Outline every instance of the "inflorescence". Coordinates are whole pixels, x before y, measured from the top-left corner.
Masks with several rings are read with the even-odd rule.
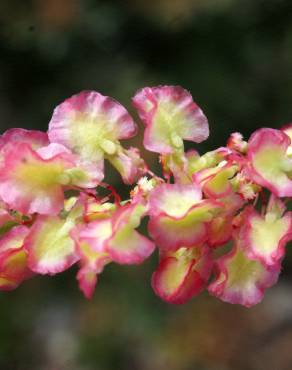
[[[200,143],[210,135],[207,118],[192,98],[189,92],[178,86],[159,86],[138,91],[132,101],[145,128],[144,145],[147,150],[158,153],[163,175],[158,177],[148,168],[137,147],[124,148],[121,141],[137,134],[137,126],[125,108],[113,99],[94,91],[84,91],[66,100],[55,109],[47,133],[32,130],[10,129],[0,136],[0,290],[12,290],[25,280],[37,274],[55,275],[78,263],[77,279],[81,290],[87,298],[92,297],[99,275],[107,264],[140,264],[152,254],[157,246],[159,253],[159,264],[152,276],[152,287],[158,296],[170,303],[183,303],[204,290],[224,301],[249,307],[261,301],[265,289],[275,284],[279,276],[287,242],[292,239],[292,217],[286,206],[292,195],[292,124],[280,129],[262,128],[253,133],[247,143],[240,133],[233,133],[225,146],[201,155],[194,149],[184,151],[184,140]],[[113,187],[103,182],[105,158],[119,172],[124,183],[133,186],[128,199],[124,201]],[[145,216],[148,220],[149,239],[137,230]]]

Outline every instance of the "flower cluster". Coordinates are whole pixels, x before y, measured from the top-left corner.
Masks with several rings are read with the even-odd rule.
[[[201,155],[193,149],[185,151],[184,140],[199,143],[207,139],[209,132],[208,120],[188,91],[176,86],[143,87],[131,101],[145,127],[144,145],[147,150],[158,153],[163,175],[159,177],[149,170],[136,147],[124,148],[121,140],[133,137],[137,132],[137,126],[125,108],[113,99],[94,91],[81,92],[64,101],[54,110],[47,133],[20,129],[11,129],[0,135],[0,290],[11,290],[36,274],[53,275],[64,271],[74,264],[79,266],[77,277],[79,287],[87,298],[92,297],[99,276],[107,264],[140,264],[158,248],[159,264],[152,277],[152,287],[158,296],[170,303],[183,303],[204,290],[224,301],[249,307],[256,304],[262,299],[265,289],[277,282],[285,252],[285,245],[292,237],[292,217],[286,206],[292,195],[292,126],[288,125],[280,130],[265,128],[256,131],[246,143],[240,133],[233,133],[225,146]],[[133,186],[128,199],[122,200],[114,188],[104,182],[104,160],[108,161],[119,172],[124,183]],[[140,224],[145,217],[148,222],[149,237],[142,235]]]

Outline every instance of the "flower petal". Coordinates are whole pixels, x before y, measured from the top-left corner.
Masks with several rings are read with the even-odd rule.
[[[187,247],[204,243],[208,237],[208,224],[219,211],[220,213],[220,204],[212,200],[202,200],[199,204],[195,205],[182,217],[174,217],[162,213],[157,216],[151,216],[148,225],[148,230],[150,235],[161,249],[170,251],[178,249],[182,245]]]
[[[117,210],[113,217],[113,234],[107,244],[107,249],[113,261],[122,264],[140,264],[151,255],[155,248],[154,243],[136,231],[135,229],[140,225],[141,219],[145,214],[146,210],[144,206],[139,204],[130,204],[125,206],[124,206]]]
[[[27,266],[27,254],[23,248],[14,249],[8,250],[0,255],[0,290],[10,290],[14,289],[20,285],[23,281],[31,277],[32,273]]]
[[[40,274],[48,274],[52,275],[64,271],[76,262],[79,258],[76,252],[76,248],[74,240],[71,238],[70,233],[75,225],[74,219],[70,218],[64,220],[55,216],[39,216],[37,220],[32,227],[30,233],[26,239],[24,246],[28,253],[28,264],[31,270]]]
[[[163,256],[157,270],[153,273],[152,280],[152,286],[156,294],[161,298],[167,302],[175,304],[180,304],[184,303],[201,292],[205,287],[210,276],[213,263],[209,248],[205,246],[197,246],[199,247],[185,248],[183,247],[179,249],[174,253],[169,253],[165,256]]]
[[[36,149],[48,145],[49,141],[47,133],[40,131],[32,130],[28,130],[20,128],[14,128],[6,131],[0,137],[0,151],[2,151],[5,145],[9,144],[24,143],[30,144],[33,149]]]
[[[84,266],[85,267],[80,268],[78,272],[76,277],[78,281],[78,284],[79,288],[84,295],[87,299],[91,299],[94,293],[98,278],[97,273],[94,271]]]
[[[238,168],[235,166],[227,165],[221,169],[214,175],[209,178],[204,184],[203,189],[204,193],[209,197],[214,198],[218,198],[225,197],[233,193],[233,190],[231,184],[229,180],[230,179],[234,176]]]
[[[217,217],[213,218],[209,225],[208,232],[208,245],[213,248],[224,245],[225,244],[231,239],[233,230],[232,221],[233,217],[229,215],[223,214],[225,215],[218,215]]]
[[[144,138],[144,145],[147,150],[165,154],[171,153],[179,148],[183,147],[183,139],[193,141],[198,143],[204,141],[209,135],[208,121],[203,112],[193,100],[191,94],[184,89],[178,86],[159,86],[150,88],[148,87],[142,89],[137,92],[133,99],[133,104],[137,109],[140,117],[146,126]]]
[[[290,139],[283,131],[267,128],[263,128],[253,133],[248,143],[248,158],[250,162],[250,169],[249,174],[252,180],[256,183],[267,188],[273,193],[279,197],[292,196],[292,182],[288,176],[292,169],[292,163],[286,154],[290,144]]]
[[[264,266],[261,262],[249,259],[246,254],[243,248],[239,247],[239,243],[235,243],[233,249],[227,254],[219,258],[215,263],[216,271],[216,278],[208,287],[209,293],[226,302],[234,304],[239,304],[248,307],[255,305],[261,301],[263,297],[265,289],[275,284],[278,278],[280,271],[280,265],[276,265],[269,269]]]
[[[258,260],[267,266],[272,266],[278,263],[280,263],[285,253],[285,246],[288,241],[292,239],[292,213],[290,212],[286,213],[285,216],[279,218],[272,212],[268,213],[264,216],[259,215],[251,206],[244,214],[244,224],[242,232],[242,236],[244,239],[246,247],[246,253],[248,258]]]
[[[60,143],[71,149],[73,153],[78,154],[84,161],[93,162],[98,162],[102,160],[104,153],[110,154],[114,154],[116,150],[116,145],[119,139],[124,139],[129,138],[135,135],[137,129],[135,124],[130,116],[123,106],[114,100],[99,93],[94,91],[84,91],[66,100],[55,109],[49,125],[49,138],[52,143]]]
[[[29,229],[25,226],[15,226],[9,231],[1,237],[0,242],[0,290],[10,290],[14,289],[24,280],[28,278],[32,275],[31,271],[27,268],[27,254],[23,248],[23,244],[25,237],[29,234]]]
[[[202,193],[200,187],[194,184],[190,185],[170,184],[162,184],[157,186],[156,186],[150,194],[149,201],[149,212],[151,216],[155,216],[163,213],[169,216],[174,217],[182,217],[195,205],[200,202],[202,197]]]
[[[25,226],[15,226],[10,230],[3,235],[0,240],[0,254],[8,250],[21,248],[23,245],[24,240],[29,233],[29,228]]]
[[[125,184],[132,184],[136,182],[144,174],[146,170],[146,166],[144,161],[141,157],[138,148],[133,148],[125,149],[121,147],[115,155],[111,156],[107,156],[107,158],[110,162],[117,170],[120,174]]]
[[[63,158],[62,155],[46,160],[42,158],[35,152],[31,148],[28,144],[20,144],[10,148],[5,154],[4,166],[0,170],[0,198],[12,208],[24,214],[31,214],[36,212],[42,214],[57,214],[63,207],[64,196],[61,184],[63,174],[65,169],[74,166],[67,158]]]

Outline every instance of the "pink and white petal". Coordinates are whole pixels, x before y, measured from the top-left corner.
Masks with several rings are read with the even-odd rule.
[[[215,248],[221,246],[225,244],[231,239],[233,230],[232,221],[233,217],[232,216],[224,215],[220,215],[214,218],[213,218],[209,225],[208,230],[208,245],[213,248]]]
[[[151,192],[149,198],[149,214],[152,216],[158,215],[164,213],[169,216],[174,217],[182,217],[196,204],[200,202],[202,198],[202,194],[201,189],[198,185],[194,184],[190,185],[172,184],[162,184],[155,187]]]
[[[1,254],[0,259],[0,290],[10,290],[14,289],[25,280],[32,276],[32,272],[28,269],[27,264],[27,255],[26,251],[22,248],[17,248],[13,249],[7,250]]]
[[[149,233],[155,242],[161,249],[170,251],[178,249],[182,245],[187,247],[204,243],[208,237],[208,224],[219,211],[220,213],[220,207],[217,202],[210,200],[204,200],[194,207],[186,214],[180,218],[171,217],[162,213],[158,216],[150,217],[148,228]]]
[[[64,220],[55,216],[39,216],[37,220],[32,227],[30,233],[24,243],[24,247],[28,253],[28,264],[30,269],[35,272],[41,274],[48,274],[52,275],[64,271],[73,265],[79,258],[76,252],[76,245],[70,234],[75,225],[74,221],[71,219]]]
[[[208,121],[201,109],[193,101],[191,94],[186,90],[178,86],[159,86],[151,88],[147,87],[138,91],[132,100],[134,105],[137,110],[140,117],[146,126],[144,137],[144,145],[148,150],[164,154],[171,153],[178,148],[183,147],[183,143],[182,139],[190,140],[198,143],[205,140],[209,135]]]
[[[285,204],[281,199],[277,197],[273,194],[271,194],[270,197],[269,201],[267,206],[266,213],[271,213],[275,214],[276,217],[279,218],[283,216],[287,209],[286,205]]]
[[[108,252],[101,252],[94,250],[90,244],[83,240],[80,240],[79,235],[79,231],[82,227],[78,226],[72,230],[71,235],[76,242],[77,250],[77,254],[79,255],[81,268],[80,266],[77,276],[77,278],[79,285],[80,290],[82,291],[86,298],[90,299],[93,295],[94,291],[97,281],[97,274],[100,274],[102,272],[105,265],[111,262]]]
[[[114,154],[118,140],[132,137],[136,134],[137,128],[134,122],[124,107],[114,100],[95,91],[84,91],[66,100],[55,108],[52,118],[49,124],[49,138],[52,143],[59,143],[64,145],[80,156],[84,161],[94,162],[102,160],[104,151],[108,154]]]
[[[188,249],[186,248],[181,248],[175,253],[169,254],[161,258],[161,260],[157,270],[152,274],[152,286],[156,294],[161,298],[167,302],[175,304],[180,304],[184,303],[200,293],[205,287],[210,276],[213,263],[209,249],[203,246],[199,246]]]
[[[225,166],[227,167],[223,168],[214,175],[209,178],[204,184],[203,189],[204,193],[209,197],[214,198],[219,198],[226,197],[231,194],[233,193],[232,185],[231,184],[229,180],[230,179],[234,176],[237,170],[237,166]]]
[[[104,253],[93,252],[89,245],[85,245],[83,242],[79,249],[81,260],[81,267],[78,272],[77,278],[79,285],[79,289],[83,292],[84,296],[88,299],[92,298],[96,285],[98,279],[98,275],[102,272],[105,265],[111,262],[111,261],[108,255]]]
[[[227,148],[237,151],[237,152],[245,154],[247,150],[247,142],[243,140],[243,136],[242,134],[238,132],[235,132],[231,134],[227,142]]]
[[[82,197],[81,195],[81,201],[83,202],[84,208],[84,215],[83,215],[86,222],[90,223],[92,221],[100,219],[105,219],[110,217],[115,209],[116,209],[116,205],[110,202],[102,203],[93,197]]]
[[[119,151],[114,155],[106,157],[110,162],[117,170],[120,174],[125,184],[132,184],[138,181],[138,180],[146,171],[146,166],[144,161],[140,155],[138,148],[133,148],[125,149],[121,147]]]
[[[135,229],[140,225],[142,217],[146,214],[146,208],[144,205],[137,203],[131,203],[133,204],[128,204],[117,209],[112,218],[113,230],[113,234],[107,242],[107,250],[114,261],[121,264],[140,264],[151,255],[155,248],[154,243],[136,231]]]
[[[243,198],[243,197],[238,194],[234,193],[232,193],[227,196],[219,199],[220,203],[223,204],[224,209],[224,213],[227,215],[232,215],[236,213],[238,211],[244,206],[245,202]]]
[[[111,237],[113,233],[112,222],[110,218],[103,219],[98,219],[80,227],[79,232],[79,243],[85,243],[91,247],[95,252],[102,253],[106,252],[106,241]]]
[[[162,250],[168,251],[172,251],[176,250],[182,246],[180,245],[191,246],[197,244],[203,243],[207,240],[208,232],[206,224],[203,222],[198,222],[194,223],[193,220],[192,215],[191,215],[185,219],[179,220],[174,219],[167,216],[162,216],[150,218],[148,225],[148,230],[149,234],[154,241],[157,246]]]
[[[281,269],[280,265],[276,265],[269,269],[264,266],[261,262],[249,259],[242,248],[237,245],[235,245],[231,251],[217,260],[215,265],[216,275],[215,280],[211,282],[208,288],[210,294],[226,302],[234,304],[239,304],[248,307],[258,304],[262,299],[266,288],[270,287],[276,283]]]
[[[71,151],[62,144],[52,143],[47,146],[38,149],[37,152],[43,159],[47,160],[56,157],[65,161],[71,164],[71,168],[68,168],[64,173],[62,177],[63,183],[68,186],[72,185],[85,188],[95,188],[100,182],[104,176],[104,164],[102,160],[93,164],[92,162],[81,161],[79,157],[71,152]]]
[[[0,137],[0,150],[1,152],[5,145],[9,144],[26,143],[30,145],[33,149],[37,149],[41,147],[49,145],[49,141],[47,133],[40,131],[32,130],[28,130],[20,128],[14,128],[6,131]]]
[[[140,204],[139,198],[137,202],[133,201],[122,206],[117,208],[112,217],[113,233],[114,233],[120,230],[124,227],[129,227],[133,229],[137,228],[140,225],[142,217],[146,215],[147,211],[147,207],[141,202]]]
[[[89,269],[85,266],[81,268],[80,268],[78,272],[76,277],[77,279],[79,288],[83,294],[87,299],[91,299],[93,296],[97,282],[98,279],[97,274],[94,270]]]
[[[22,248],[24,240],[27,236],[29,234],[30,230],[28,227],[24,226],[20,225],[22,226],[16,226],[14,227],[3,235],[0,239],[0,257],[3,252],[9,250]]]
[[[28,144],[20,144],[11,148],[5,153],[4,164],[0,170],[0,196],[4,202],[14,209],[25,214],[37,213],[44,214],[57,214],[63,207],[64,196],[61,184],[63,171],[73,164],[61,157],[55,157],[49,160],[44,160],[35,152],[31,148]]]
[[[124,226],[124,227],[117,231],[113,236],[107,243],[107,250],[112,260],[120,264],[140,264],[152,254],[155,248],[155,244],[147,238],[131,228],[131,227]]]
[[[70,233],[71,237],[72,237],[76,244],[76,250],[78,255],[80,259],[81,266],[85,266],[88,268],[94,269],[95,272],[100,273],[102,272],[104,266],[111,261],[108,253],[105,249],[105,247],[99,248],[99,250],[95,249],[96,245],[93,245],[91,238],[82,238],[80,235],[83,230],[84,233],[84,226],[81,224],[75,227]]]
[[[254,210],[251,208],[245,213],[244,224],[242,231],[242,238],[244,239],[245,249],[248,258],[261,261],[265,266],[272,266],[281,262],[285,253],[285,247],[287,242],[292,239],[292,213],[290,212],[286,213],[284,217],[278,218],[272,213],[267,213],[264,217],[260,215]]]
[[[55,143],[51,143],[46,146],[37,149],[36,151],[41,158],[46,159],[50,159],[61,154],[63,154],[66,159],[67,157],[69,161],[70,159],[73,163],[75,162],[75,158],[72,152],[67,148],[63,145]]]
[[[77,162],[77,167],[67,170],[67,172],[71,179],[72,184],[78,187],[85,188],[96,188],[104,178],[104,162],[105,161],[101,160],[93,164],[92,162],[81,161]]]
[[[292,164],[291,160],[286,154],[291,142],[289,137],[283,131],[267,128],[263,128],[253,133],[248,143],[248,158],[250,162],[249,175],[254,182],[269,189],[271,192],[280,197],[291,196],[292,194],[292,182],[288,175],[288,174],[292,169]]]

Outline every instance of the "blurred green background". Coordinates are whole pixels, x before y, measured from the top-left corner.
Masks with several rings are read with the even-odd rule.
[[[138,88],[163,84],[177,84],[189,89],[209,119],[211,134],[207,142],[198,147],[201,152],[223,145],[231,132],[240,130],[247,138],[255,129],[263,126],[278,127],[292,120],[292,0],[106,0],[0,0],[0,132],[12,127],[20,127],[46,130],[53,108],[66,98],[83,89],[95,89],[120,101],[135,115],[130,105],[130,99]],[[108,266],[102,274],[93,301],[86,301],[78,290],[75,278],[76,268],[55,277],[38,277],[28,281],[15,291],[0,294],[0,370],[292,370],[292,267],[291,252],[289,248],[279,284],[268,291],[262,304],[250,309],[225,304],[205,294],[183,306],[167,305],[154,296],[150,286],[151,273],[157,264],[157,254],[141,267]],[[117,186],[120,181],[115,172],[107,167],[107,177]],[[157,158],[148,154],[147,159],[155,169]],[[142,139],[141,133],[134,143],[140,146]]]

